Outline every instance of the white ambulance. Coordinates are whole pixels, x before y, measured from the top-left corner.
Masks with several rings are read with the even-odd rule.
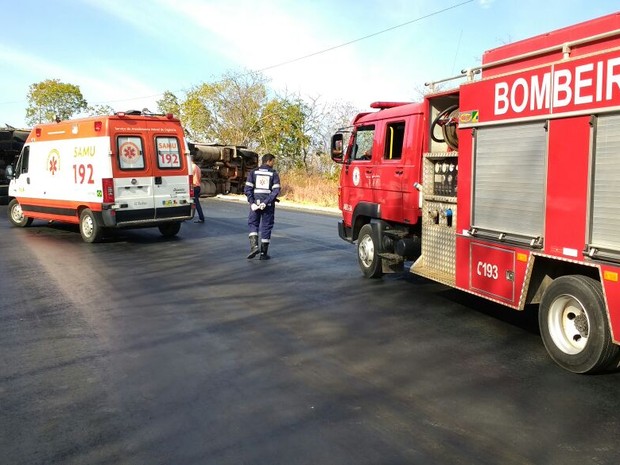
[[[171,115],[152,115],[136,111],[107,116],[93,117],[34,126],[15,165],[7,170],[10,177],[8,217],[13,225],[21,227],[30,225],[34,219],[49,220],[78,224],[82,238],[87,242],[98,242],[107,228],[125,228],[158,227],[163,236],[173,236],[178,233],[182,222],[193,217],[194,212],[191,188],[191,160],[180,121]]]

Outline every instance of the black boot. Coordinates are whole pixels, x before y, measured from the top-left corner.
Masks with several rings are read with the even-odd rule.
[[[270,256],[268,254],[269,243],[265,242],[261,242],[261,247],[259,259],[262,260],[266,260],[270,259]]]
[[[247,257],[247,259],[251,259],[255,257],[259,252],[258,241],[258,236],[254,235],[250,236],[249,235],[250,247],[250,252]]]

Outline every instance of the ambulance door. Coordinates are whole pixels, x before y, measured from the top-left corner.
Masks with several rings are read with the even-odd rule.
[[[372,185],[374,168],[372,159],[373,153],[375,129],[374,125],[368,125],[357,128],[352,137],[348,151],[349,155],[344,164],[341,177],[341,200],[343,213],[343,217],[345,224],[351,224],[354,210],[361,203],[374,203],[374,199]]]
[[[140,134],[117,134],[115,141],[117,157],[113,162],[115,201],[120,206],[116,213],[117,224],[154,220],[155,214],[154,195],[153,164],[147,157],[148,150],[144,136]]]
[[[27,197],[33,197],[35,196],[32,190],[34,186],[31,174],[29,171],[30,159],[30,145],[25,145],[22,149],[21,153],[14,168],[14,178],[10,181],[9,190],[9,196],[18,198],[19,202],[23,204],[22,198]]]
[[[189,162],[184,150],[183,141],[177,134],[156,134],[152,140],[155,158],[153,161],[154,189],[153,188],[155,211],[155,217],[161,219],[191,217],[191,207],[189,187]]]
[[[389,122],[381,129],[382,133],[379,146],[383,148],[377,153],[373,185],[375,202],[380,204],[381,219],[403,222],[403,181],[405,173],[402,155],[405,130],[405,121]]]

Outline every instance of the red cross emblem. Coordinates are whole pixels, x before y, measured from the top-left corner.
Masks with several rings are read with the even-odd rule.
[[[55,157],[49,160],[49,170],[52,175],[56,175],[55,174],[58,169],[58,161]]]
[[[124,158],[131,159],[135,158],[137,155],[137,153],[135,145],[128,143],[123,148],[123,153],[122,155]]]
[[[48,168],[48,172],[53,176],[59,171],[60,167],[60,155],[57,149],[52,149],[48,154],[47,158]]]

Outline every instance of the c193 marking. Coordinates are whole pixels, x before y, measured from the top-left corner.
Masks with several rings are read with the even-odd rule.
[[[486,278],[497,280],[499,276],[499,271],[498,266],[490,263],[487,263],[480,261],[477,264],[477,274]]]

